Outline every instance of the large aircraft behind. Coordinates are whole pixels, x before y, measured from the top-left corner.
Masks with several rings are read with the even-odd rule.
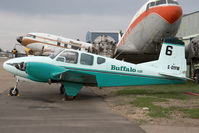
[[[181,22],[182,12],[182,8],[181,8],[176,0],[150,0],[145,4],[143,5],[133,18],[126,31],[117,45],[117,53],[121,54],[119,57],[120,59],[125,58],[126,61],[136,62],[135,60],[137,59],[137,62],[143,62],[145,60],[153,60],[158,58],[161,46],[162,40],[167,37],[174,37],[176,34],[179,28]],[[142,56],[137,56],[137,55],[141,55]]]
[[[107,51],[114,54],[108,57],[113,57],[119,59],[123,59],[130,62],[137,63],[149,61],[158,59],[161,46],[163,39],[167,37],[174,37],[178,30],[180,25],[182,14],[182,9],[176,0],[148,0],[140,9],[133,18],[126,31],[121,38],[119,42],[116,46],[112,47],[112,52],[108,51],[109,45],[107,47],[99,45],[92,46],[88,43],[75,41],[62,41],[66,40],[57,36],[47,34],[39,33],[31,33],[24,37],[19,37],[17,40],[24,46],[29,48],[34,51],[46,52],[50,52],[54,51],[55,47],[59,47],[76,48],[85,49],[88,51],[94,51],[98,54],[100,54],[100,51]],[[97,53],[96,50],[100,50]]]
[[[26,48],[25,51],[27,54],[42,55],[48,55],[57,51],[64,48],[69,49],[73,49],[77,50],[77,49],[85,51],[89,51],[90,48],[91,50],[92,44],[83,42],[81,41],[71,39],[63,37],[50,34],[42,33],[29,33],[25,36],[21,36],[17,38],[17,41]]]

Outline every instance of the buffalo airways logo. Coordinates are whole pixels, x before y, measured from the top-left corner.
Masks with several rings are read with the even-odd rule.
[[[111,65],[111,70],[119,71],[130,72],[136,72],[141,73],[144,71],[140,70],[136,70],[136,69],[132,67],[120,66]]]

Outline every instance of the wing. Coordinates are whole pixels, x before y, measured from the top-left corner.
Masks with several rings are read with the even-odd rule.
[[[96,75],[91,74],[91,73],[78,70],[66,69],[65,72],[55,73],[52,74],[52,79],[59,80],[63,82],[71,82],[75,83],[90,84],[97,84]]]

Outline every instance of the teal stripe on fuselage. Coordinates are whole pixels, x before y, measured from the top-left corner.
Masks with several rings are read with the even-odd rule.
[[[177,79],[165,77],[155,76],[145,75],[131,74],[119,72],[105,71],[99,70],[95,70],[78,68],[74,68],[64,67],[67,69],[77,70],[82,73],[94,75],[96,75],[97,83],[98,83],[98,87],[103,87],[120,86],[129,86],[142,85],[146,85],[163,84],[176,84],[183,83],[187,80],[179,79]]]

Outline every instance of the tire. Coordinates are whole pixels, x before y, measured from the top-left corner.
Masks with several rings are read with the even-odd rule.
[[[66,93],[64,96],[64,101],[74,101],[76,98],[76,96],[68,96]]]
[[[17,88],[15,89],[16,88],[12,88],[12,90],[11,88],[9,92],[10,96],[18,96],[19,92]]]

